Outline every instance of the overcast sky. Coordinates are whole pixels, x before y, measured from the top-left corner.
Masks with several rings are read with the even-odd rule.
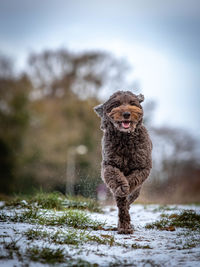
[[[47,48],[54,49],[64,47],[74,51],[97,50],[106,50],[121,58],[125,58],[131,65],[132,69],[129,75],[130,80],[137,81],[141,91],[148,100],[155,100],[157,104],[154,121],[158,125],[167,125],[189,128],[195,135],[200,136],[200,121],[199,117],[200,111],[200,0],[118,0],[114,1],[94,0],[12,0],[0,0],[0,52],[15,58],[17,66],[24,67],[27,55],[31,52],[41,51]]]

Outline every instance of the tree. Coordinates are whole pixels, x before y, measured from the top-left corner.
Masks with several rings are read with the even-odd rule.
[[[31,87],[31,83],[26,75],[22,75],[18,77],[15,77],[11,65],[11,61],[1,55],[0,62],[0,122],[1,126],[0,129],[0,163],[1,161],[0,170],[0,188],[1,192],[5,193],[9,193],[14,189],[14,185],[18,178],[20,163],[21,165],[23,146],[23,141],[27,129],[29,125],[28,97],[29,91]]]
[[[165,126],[166,127],[155,128],[151,129],[153,145],[153,167],[149,181],[150,186],[148,189],[151,194],[151,200],[153,195],[168,202],[175,202],[199,201],[200,184],[199,175],[200,171],[199,156],[199,150],[198,152],[199,145],[198,140],[190,133],[185,130],[177,128],[172,128]]]
[[[116,59],[107,53],[103,52],[87,52],[79,54],[75,54],[63,49],[55,51],[47,51],[37,54],[33,54],[30,56],[28,61],[29,65],[29,74],[35,86],[35,90],[34,94],[37,96],[48,96],[61,97],[65,96],[69,97],[74,94],[84,99],[93,97],[96,98],[101,92],[104,87],[109,91],[111,87],[113,91],[116,88],[120,89],[123,84],[124,87],[124,76],[129,67],[125,61]]]
[[[104,52],[85,52],[76,54],[64,49],[54,51],[47,51],[30,55],[27,68],[25,74],[15,75],[10,61],[4,57],[0,61],[0,69],[1,73],[0,80],[0,117],[1,121],[0,138],[1,186],[3,192],[8,193],[14,190],[26,192],[33,184],[33,177],[41,187],[47,190],[58,189],[64,191],[66,177],[67,151],[80,145],[86,145],[88,152],[85,156],[76,155],[76,193],[87,195],[95,194],[96,184],[100,181],[101,141],[100,123],[92,108],[99,103],[99,96],[109,95],[116,89],[123,89],[125,85],[125,75],[128,68],[126,62],[119,60]]]
[[[99,182],[101,155],[101,137],[100,124],[99,120],[93,111],[93,107],[99,103],[98,98],[104,89],[108,90],[108,94],[118,86],[123,83],[126,72],[128,68],[126,63],[116,59],[107,53],[97,52],[87,52],[79,54],[75,54],[63,49],[55,51],[45,51],[41,53],[30,55],[28,62],[28,74],[33,83],[34,88],[31,94],[31,110],[35,123],[32,124],[30,135],[30,141],[32,143],[35,138],[40,145],[41,157],[37,165],[37,175],[38,179],[43,186],[50,188],[54,187],[63,190],[66,178],[67,151],[81,144],[85,145],[89,151],[84,157],[76,155],[76,193],[87,195],[89,186],[95,193],[95,181]]]

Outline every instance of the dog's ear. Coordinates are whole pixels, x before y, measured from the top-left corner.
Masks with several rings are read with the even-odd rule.
[[[95,107],[94,108],[95,113],[96,112],[99,117],[103,117],[103,104],[101,104],[99,105]]]
[[[143,94],[139,94],[138,96],[137,94],[137,97],[140,103],[144,101],[144,95]]]

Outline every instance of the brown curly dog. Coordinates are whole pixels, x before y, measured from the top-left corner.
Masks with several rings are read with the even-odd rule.
[[[152,144],[146,129],[142,123],[143,119],[143,110],[140,104],[145,98],[141,94],[137,96],[129,91],[118,91],[111,96],[104,104],[99,105],[94,108],[95,112],[101,117],[101,128],[104,132],[102,142],[102,152],[103,156],[102,167],[102,178],[113,194],[115,198],[118,208],[118,234],[128,234],[133,233],[129,212],[129,206],[139,195],[142,183],[144,182],[149,175],[152,167],[152,160],[151,156],[152,148]]]

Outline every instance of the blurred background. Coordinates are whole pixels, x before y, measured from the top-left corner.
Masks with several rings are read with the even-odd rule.
[[[107,99],[115,90],[130,90],[135,94],[141,93],[145,95],[144,107],[145,115],[144,121],[153,141],[153,167],[150,177],[145,183],[138,202],[181,203],[200,202],[200,100],[200,2],[196,0],[125,0],[111,1],[73,0],[33,0],[0,0],[0,6],[0,195],[10,195],[17,193],[28,194],[41,187],[44,191],[59,191],[63,193],[93,197],[103,200],[110,197],[100,179],[101,141],[100,120],[93,111],[93,107]]]

